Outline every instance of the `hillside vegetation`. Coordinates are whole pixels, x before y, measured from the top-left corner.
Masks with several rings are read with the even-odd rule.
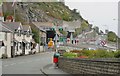
[[[76,11],[76,9],[70,10],[68,6],[67,7],[64,3],[58,2],[42,2],[26,3],[21,2],[19,3],[15,3],[17,4],[13,7],[12,8],[12,3],[4,3],[4,7],[5,11],[4,9],[4,15],[6,19],[6,16],[10,15],[14,15],[14,8],[15,10],[15,15],[16,21],[19,21],[24,22],[28,20],[29,17],[30,20],[28,21],[33,21],[44,22],[51,21],[52,17],[53,18],[60,20],[71,21],[76,20],[78,19],[83,20],[83,19],[79,13],[79,12]]]

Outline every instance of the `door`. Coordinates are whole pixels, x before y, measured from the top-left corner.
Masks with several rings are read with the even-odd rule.
[[[25,44],[26,43],[22,42],[23,49],[22,50],[22,54],[25,55]]]

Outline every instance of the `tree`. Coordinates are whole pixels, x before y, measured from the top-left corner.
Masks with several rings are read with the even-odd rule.
[[[108,41],[115,42],[117,41],[117,37],[115,33],[111,31],[109,33],[108,31],[107,38],[108,36]]]

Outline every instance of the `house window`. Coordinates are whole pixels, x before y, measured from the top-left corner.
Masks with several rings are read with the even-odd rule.
[[[30,37],[30,31],[27,31],[27,37]]]
[[[26,42],[26,49],[28,49],[27,44]]]
[[[16,34],[18,32],[16,28],[15,31]]]
[[[31,43],[29,43],[29,50],[31,47]]]
[[[18,30],[18,36],[22,36],[21,35],[22,30]]]
[[[19,48],[22,49],[22,43],[20,41],[19,45]]]
[[[17,44],[16,48],[17,46],[17,52],[18,50],[18,42]]]

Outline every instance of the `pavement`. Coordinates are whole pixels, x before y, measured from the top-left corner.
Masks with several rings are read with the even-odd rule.
[[[49,64],[43,67],[41,70],[46,76],[55,75],[70,76],[70,74],[65,72],[58,68],[55,68],[55,66],[52,62],[51,64]]]
[[[69,74],[65,72],[64,72],[58,68],[55,68],[55,65],[51,63],[52,64],[49,64],[45,66],[41,69],[45,74]]]

